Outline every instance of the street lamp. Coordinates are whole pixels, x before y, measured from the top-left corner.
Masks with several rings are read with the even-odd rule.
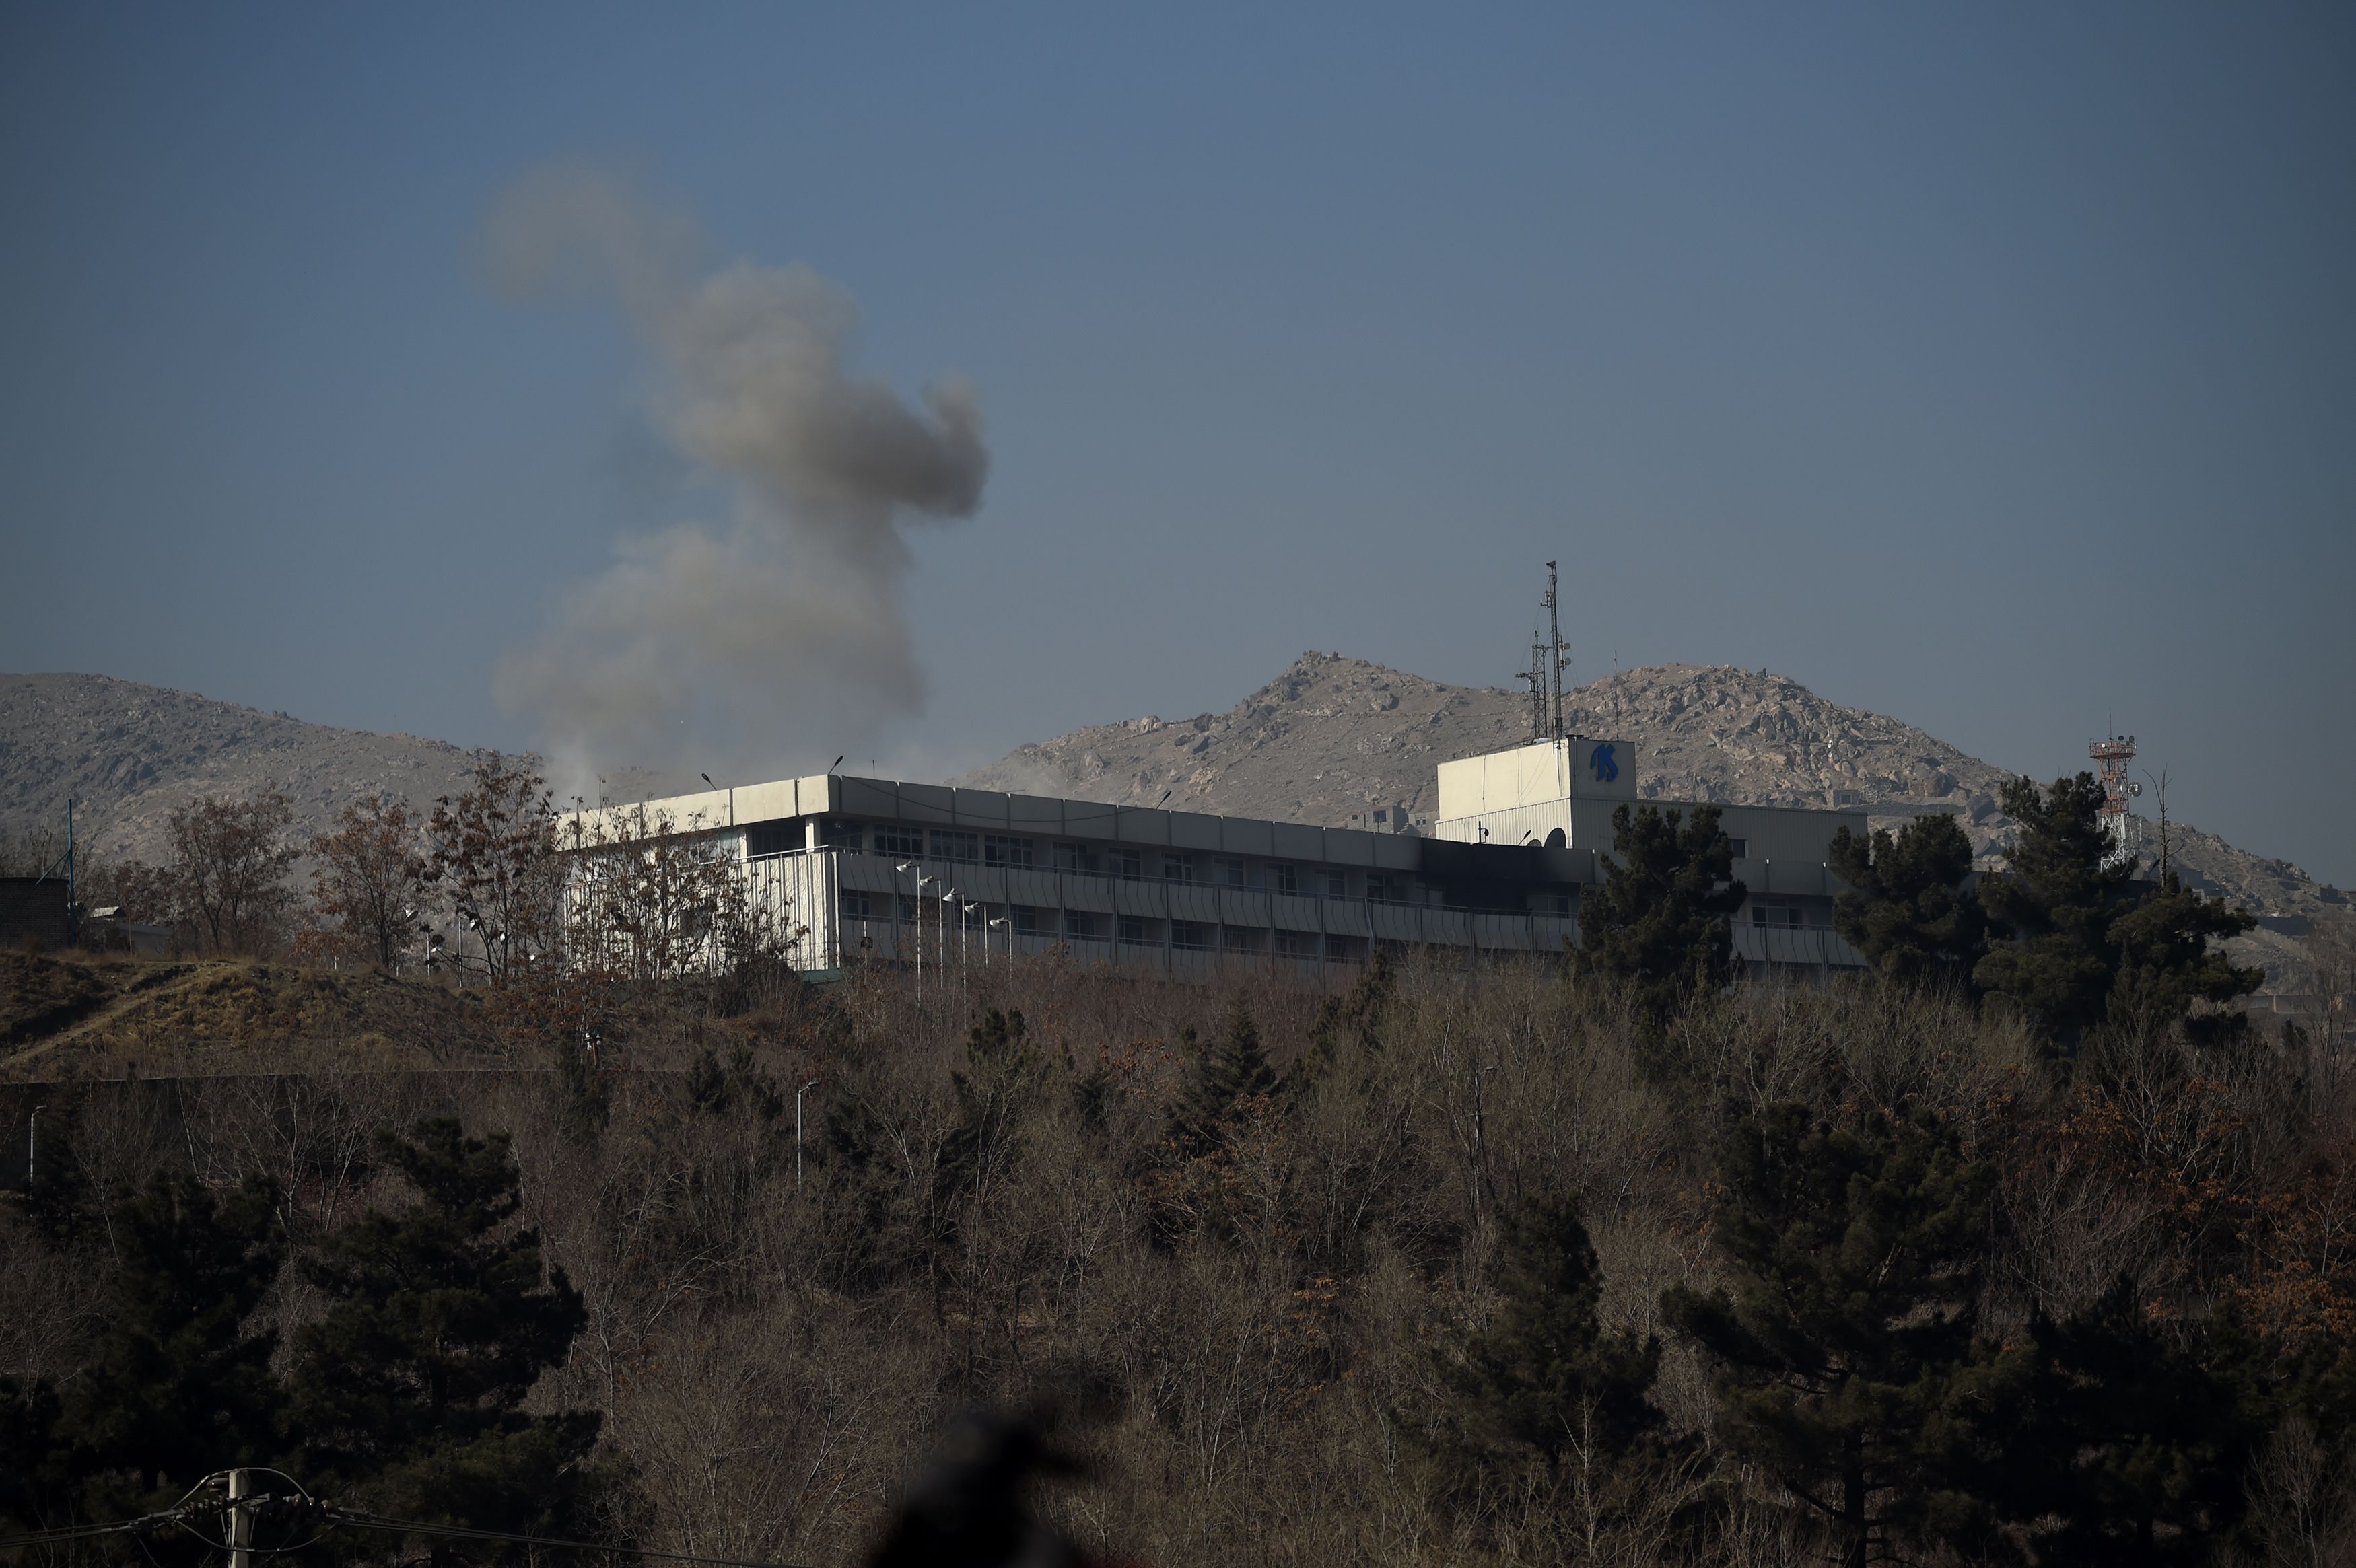
[[[916,937],[918,964],[918,1000],[921,1008],[923,997],[923,960],[925,946],[925,940],[919,921]],[[937,887],[939,883],[937,878],[920,875],[916,882],[920,899],[924,889],[929,886]]]
[[[897,950],[899,925],[899,902],[895,881],[894,892],[894,956],[898,956]],[[898,862],[894,865],[894,875],[915,875],[921,869],[916,862]]]
[[[989,927],[1003,928],[1007,933],[1010,982],[1012,976],[1014,963],[1014,934],[1013,923],[1010,916],[1006,918],[992,918],[988,921]]]
[[[965,976],[967,958],[967,934],[971,923],[971,917],[984,907],[979,903],[971,902],[961,902],[960,909],[960,992],[962,1001],[966,995]],[[985,929],[985,959],[987,955]]]
[[[960,903],[960,895],[955,888],[945,886],[939,896],[939,901],[944,907],[940,912],[944,940],[944,967],[946,964],[946,917]],[[963,922],[960,918],[960,996],[963,991],[963,965],[962,962],[964,946]]]

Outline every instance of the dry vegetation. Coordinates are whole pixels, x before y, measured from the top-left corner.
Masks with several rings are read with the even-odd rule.
[[[57,1146],[96,1208],[170,1167],[223,1187],[255,1170],[276,1176],[297,1253],[360,1207],[399,1197],[367,1153],[371,1133],[434,1114],[513,1133],[529,1222],[586,1300],[588,1327],[533,1401],[601,1412],[605,1448],[631,1470],[630,1521],[646,1546],[783,1563],[851,1562],[950,1412],[1056,1395],[1093,1472],[1048,1506],[1093,1551],[1160,1563],[1800,1562],[1822,1556],[1811,1522],[1771,1480],[1713,1454],[1711,1380],[1693,1349],[1671,1334],[1655,1395],[1688,1456],[1607,1508],[1565,1467],[1494,1467],[1470,1487],[1448,1456],[1462,1415],[1447,1370],[1498,1305],[1485,1275],[1503,1214],[1537,1198],[1577,1197],[1604,1270],[1603,1322],[1656,1331],[1664,1287],[1719,1277],[1710,1224],[1719,1132],[1769,1104],[1796,1100],[1837,1121],[1868,1107],[1932,1106],[2000,1174],[1980,1306],[1991,1339],[2016,1335],[2034,1307],[2066,1312],[2126,1275],[2156,1315],[2189,1321],[2225,1304],[2281,1347],[2346,1341],[2356,1327],[2356,1115],[2343,1041],[2274,1036],[2204,1057],[2169,1033],[2110,1036],[2066,1074],[2001,1016],[1882,988],[1747,989],[1650,1034],[1598,988],[1535,970],[1408,969],[1330,997],[1240,974],[1211,987],[1141,983],[1044,961],[975,974],[963,999],[880,973],[816,997],[781,982],[755,996],[688,986],[615,1019],[598,1072],[552,1072],[533,1054],[494,1071],[362,1072],[314,1061],[305,1072],[42,1089]],[[430,1028],[481,1005],[420,981],[201,965],[106,1025],[140,1050],[177,1029],[366,1039],[372,1008],[399,1008],[431,1059]],[[0,1221],[0,1367],[69,1380],[99,1327],[111,1254],[102,1231],[59,1250],[15,1217]],[[2340,1435],[2286,1421],[2246,1481],[2262,1506],[2233,1541],[2252,1562],[2348,1562],[2351,1472]],[[1178,1136],[1173,1114],[1239,1016],[1254,1021],[1281,1083],[1232,1101],[1208,1144]],[[61,965],[11,965],[10,998],[78,996]],[[290,1326],[318,1310],[299,1270],[286,1270],[263,1314]],[[808,1138],[798,1168],[793,1094],[807,1083]],[[0,1093],[21,1129],[30,1090]]]

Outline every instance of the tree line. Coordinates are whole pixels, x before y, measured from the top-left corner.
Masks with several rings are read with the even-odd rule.
[[[708,963],[714,942],[738,948],[790,940],[791,931],[749,904],[726,853],[691,824],[640,806],[595,815],[561,811],[543,780],[520,763],[493,755],[477,763],[466,790],[437,799],[428,812],[380,794],[344,805],[330,830],[299,841],[290,836],[292,803],[274,783],[246,797],[205,796],[168,813],[163,860],[84,863],[82,907],[116,907],[124,922],[167,926],[180,951],[443,973],[504,989],[569,966],[659,983]],[[307,892],[297,891],[294,870],[307,862]]]
[[[2248,979],[2215,952],[2225,912],[2107,864],[2087,791],[2067,781],[2021,800],[2011,871],[1975,878],[1932,818],[1863,844],[1837,918],[1872,968],[1831,986],[1730,985],[1731,859],[1710,815],[1628,812],[1614,878],[1589,905],[1575,960],[1559,967],[1379,963],[1333,996],[1246,974],[1181,987],[1042,959],[976,976],[971,1009],[880,969],[755,1014],[710,1008],[641,1073],[378,1083],[358,1077],[90,1091],[65,1106],[53,1173],[0,1224],[0,1339],[22,1488],[5,1503],[22,1524],[112,1515],[242,1455],[274,1456],[401,1517],[509,1527],[525,1517],[664,1549],[790,1563],[855,1559],[952,1412],[980,1403],[1055,1409],[1088,1474],[1044,1501],[1062,1531],[1098,1554],[1162,1563],[2330,1563],[2356,1549],[2356,1107],[2346,1031],[2259,1029],[2231,1007]],[[109,1427],[125,1368],[182,1403]],[[473,1282],[437,1311],[411,1294],[426,1278]],[[513,1320],[504,1349],[470,1341],[464,1326]],[[204,1288],[154,1284],[203,1267],[235,1276]]]
[[[1952,994],[1975,1004],[1995,997],[2033,1021],[2052,1049],[2074,1052],[2091,1029],[2148,1017],[2179,1024],[2211,1045],[2228,1043],[2247,1027],[2233,1004],[2264,984],[2264,970],[2236,965],[2218,944],[2255,927],[2250,912],[2200,896],[2171,869],[2149,881],[2133,857],[2116,854],[2101,816],[2104,796],[2096,778],[2084,773],[2041,788],[2025,777],[2008,782],[2000,798],[2016,828],[2001,873],[1976,877],[1971,842],[1952,816],[1930,816],[1863,837],[1842,827],[1830,842],[1826,868],[1845,885],[1835,901],[1835,927],[1881,979]],[[1732,849],[1715,805],[1690,810],[1616,807],[1613,864],[1580,910],[1581,943],[1572,960],[1581,972],[1628,985],[1655,1019],[1734,977],[1730,921],[1748,891],[1732,875]]]

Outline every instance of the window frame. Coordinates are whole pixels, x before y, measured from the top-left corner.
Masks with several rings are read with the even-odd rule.
[[[1030,837],[1009,835],[987,834],[982,838],[983,866],[1002,869],[1030,870],[1036,869],[1035,839]]]

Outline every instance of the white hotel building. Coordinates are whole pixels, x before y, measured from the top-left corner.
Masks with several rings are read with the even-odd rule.
[[[1577,940],[1580,901],[1609,870],[1613,807],[1635,801],[1633,756],[1627,743],[1571,737],[1440,765],[1438,816],[1426,827],[1365,831],[825,773],[584,813],[590,837],[626,836],[639,820],[660,820],[717,838],[741,861],[755,895],[798,932],[795,965],[815,976],[869,962],[915,962],[922,953],[1022,955],[1063,944],[1076,960],[1163,971],[1234,964],[1357,965],[1377,950],[1440,949],[1476,958],[1556,957]],[[1835,881],[1824,863],[1835,830],[1867,831],[1864,812],[1724,805],[1720,812],[1749,899],[1735,918],[1734,954],[1747,965],[1810,974],[1858,965],[1858,955],[1830,929]]]

